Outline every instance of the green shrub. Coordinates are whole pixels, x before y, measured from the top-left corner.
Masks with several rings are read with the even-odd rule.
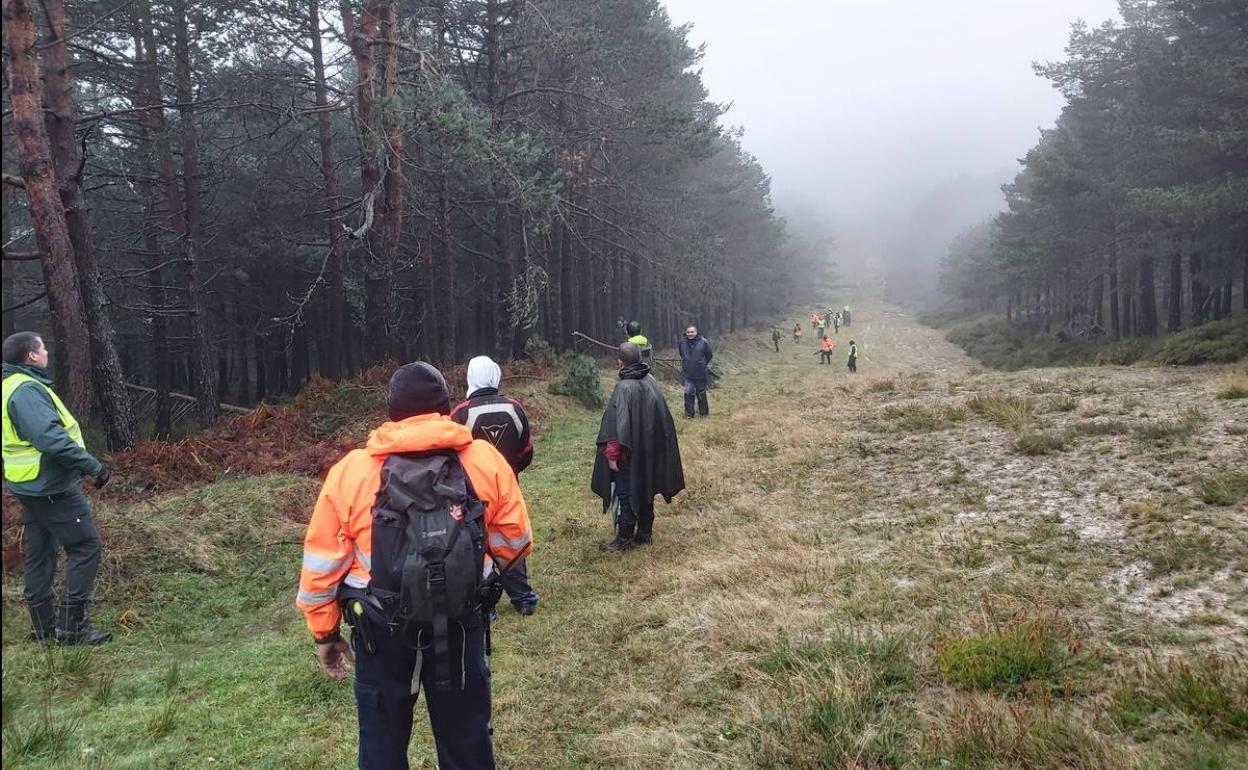
[[[1151,357],[1155,352],[1157,341],[1151,338],[1132,338],[1110,343],[1097,348],[1092,361],[1099,365],[1117,365],[1122,366],[1134,364]]]
[[[1191,365],[1205,363],[1226,363],[1248,358],[1248,317],[1241,317],[1206,323],[1168,336],[1161,343],[1155,359],[1160,363],[1174,365]]]
[[[1054,682],[1068,665],[1071,656],[1067,644],[1068,628],[1057,618],[1015,618],[1000,630],[983,634],[946,638],[939,647],[936,656],[937,669],[947,681],[970,688],[1013,692],[1029,681]]]
[[[965,349],[967,353],[987,366],[1000,369],[1011,370],[1033,367],[1064,365],[1082,365],[1091,363],[1094,345],[1083,340],[1062,339],[1052,334],[1037,334],[1011,325],[1001,317],[980,319],[953,326],[947,334],[947,339]]]
[[[1142,337],[1110,342],[1097,342],[1031,331],[1008,323],[1003,317],[980,317],[953,325],[946,334],[947,339],[965,349],[968,354],[989,367],[1008,370],[1048,366],[1127,365],[1150,360],[1169,365],[1187,365],[1230,362],[1248,358],[1248,318],[1243,317],[1208,323],[1158,339]]]
[[[602,408],[606,402],[596,361],[590,356],[582,354],[570,359],[564,380],[550,385],[549,390],[553,394],[573,397],[588,408]]]
[[[549,342],[544,338],[538,335],[532,335],[526,342],[524,348],[525,355],[536,364],[543,367],[552,367],[558,364],[559,356]]]

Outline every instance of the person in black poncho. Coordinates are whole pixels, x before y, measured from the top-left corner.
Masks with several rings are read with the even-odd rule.
[[[661,495],[668,504],[685,486],[675,426],[661,387],[650,374],[650,366],[641,361],[641,350],[637,345],[625,342],[619,349],[619,378],[603,416],[598,436],[595,462],[591,480],[591,490],[602,498],[605,511],[618,501],[614,539],[602,545],[603,551],[622,551],[651,542],[654,522],[654,496]]]

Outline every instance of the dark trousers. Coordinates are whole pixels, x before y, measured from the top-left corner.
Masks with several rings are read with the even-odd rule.
[[[373,623],[375,652],[369,655],[352,635],[356,656],[355,691],[359,724],[359,770],[408,770],[407,750],[412,730],[414,709],[418,696],[412,693],[412,678],[419,658],[421,664],[420,677],[441,770],[491,770],[495,767],[490,726],[491,702],[490,674],[484,652],[484,628],[479,618],[466,623],[450,623],[449,652],[452,686],[445,692],[436,688],[431,635],[427,628],[418,638],[424,656],[419,655],[412,634],[396,633],[383,624]]]
[[[512,565],[502,576],[500,582],[513,605],[518,609],[524,606],[536,605],[540,599],[529,583],[526,559],[520,559]]]
[[[648,499],[638,499],[633,496],[631,488],[631,468],[627,461],[621,464],[620,471],[613,473],[615,488],[619,503],[617,524],[619,528],[628,531],[635,531],[645,535],[652,534],[655,513],[653,496]]]
[[[772,340],[775,348],[775,352],[780,352],[780,340],[777,338]]]
[[[695,398],[697,403],[698,413],[702,416],[709,416],[709,406],[707,392],[707,379],[686,379],[684,390],[685,415],[692,418],[695,414],[694,410]]]
[[[64,550],[66,555],[65,591],[62,600],[66,603],[88,602],[91,598],[100,560],[101,542],[93,520],[90,502],[80,488],[75,487],[66,492],[51,496],[35,496],[15,495],[22,508],[23,537],[24,595],[29,605],[54,600],[54,582],[59,550]]]
[[[826,364],[831,365],[832,361],[832,356],[831,352],[821,351],[820,354],[820,365]]]
[[[848,370],[851,372],[856,372],[856,357],[850,357],[848,360]]]

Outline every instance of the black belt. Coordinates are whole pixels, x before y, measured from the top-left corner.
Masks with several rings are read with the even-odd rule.
[[[49,495],[47,494],[40,494],[36,495],[13,493],[19,500],[23,499],[36,500],[45,500],[51,502],[55,502],[66,498],[74,494],[78,490],[72,489],[66,491]]]

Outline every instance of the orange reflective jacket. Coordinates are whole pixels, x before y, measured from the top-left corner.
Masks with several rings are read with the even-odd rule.
[[[397,422],[385,422],[370,435],[366,448],[351,451],[330,470],[321,490],[306,535],[296,606],[305,614],[308,627],[318,640],[339,631],[341,617],[337,596],[340,583],[359,588],[366,587],[370,579],[372,510],[380,484],[380,470],[388,454],[454,448],[477,496],[485,503],[486,552],[503,566],[532,550],[532,533],[527,509],[514,473],[502,455],[487,442],[473,440],[470,430],[442,415],[428,413]]]
[[[822,348],[823,352],[832,352],[835,346],[833,340],[829,337],[824,337],[822,341]]]

